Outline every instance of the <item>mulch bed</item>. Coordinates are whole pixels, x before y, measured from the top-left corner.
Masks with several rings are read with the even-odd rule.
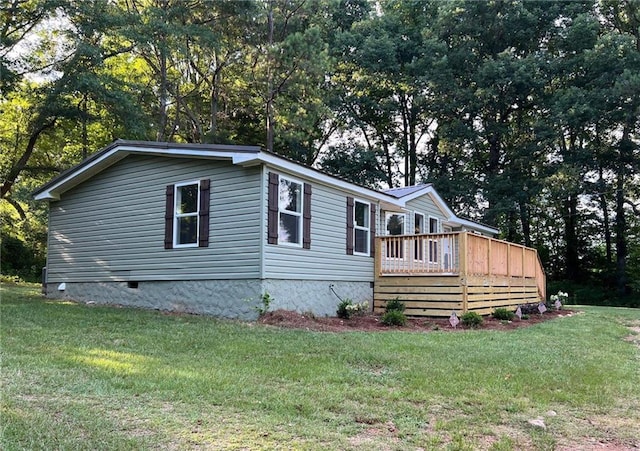
[[[267,313],[258,319],[258,323],[284,328],[326,332],[365,331],[386,331],[395,330],[415,332],[448,331],[452,332],[468,330],[459,323],[456,329],[450,325],[448,318],[407,318],[407,325],[400,327],[392,327],[382,324],[379,316],[371,314],[351,318],[347,320],[336,317],[322,317],[285,310],[277,310]],[[560,317],[571,316],[577,313],[570,310],[551,310],[541,314],[531,314],[528,319],[518,320],[508,322],[497,320],[491,317],[484,317],[483,323],[477,330],[511,330],[528,326]]]

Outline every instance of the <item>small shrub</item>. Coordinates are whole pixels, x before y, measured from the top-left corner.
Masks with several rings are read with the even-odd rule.
[[[26,282],[23,279],[17,275],[6,275],[2,274],[1,276],[0,274],[0,283],[5,284],[18,284]]]
[[[405,314],[401,311],[397,310],[393,310],[385,312],[381,319],[382,324],[389,326],[404,326],[406,323],[406,318]]]
[[[493,313],[493,317],[498,320],[505,321],[511,321],[515,318],[515,313],[505,308],[496,308]]]
[[[399,298],[394,298],[396,299],[389,300],[386,302],[385,311],[386,312],[398,311],[399,312],[404,312],[405,308],[405,307],[404,303],[399,300]]]
[[[339,318],[348,319],[349,319],[351,315],[351,311],[347,310],[347,306],[351,305],[352,301],[350,299],[346,299],[341,301],[338,305],[338,307],[336,313]]]
[[[348,319],[354,316],[358,316],[362,315],[366,312],[368,308],[368,304],[366,301],[361,303],[355,303],[350,299],[346,299],[342,300],[338,306],[336,313],[339,318]]]
[[[266,292],[261,296],[260,301],[260,305],[254,307],[255,311],[257,312],[260,317],[264,316],[269,310],[271,302],[272,304],[273,298],[268,292]]]
[[[477,328],[481,326],[483,322],[482,316],[475,312],[467,312],[461,316],[461,322],[464,327],[471,328]]]

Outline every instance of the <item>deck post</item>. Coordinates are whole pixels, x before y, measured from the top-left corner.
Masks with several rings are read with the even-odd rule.
[[[382,254],[381,252],[382,248],[381,241],[382,241],[379,237],[375,239],[375,246],[374,269],[375,273],[374,278],[379,277],[382,273]]]
[[[460,277],[459,279],[462,285],[462,312],[463,314],[468,312],[468,251],[468,232],[461,232],[460,239],[459,247],[460,269]]]

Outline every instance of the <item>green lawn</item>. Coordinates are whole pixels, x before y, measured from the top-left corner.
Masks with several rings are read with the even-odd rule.
[[[2,289],[1,328],[2,385],[0,447],[5,450],[26,449],[362,449],[470,449],[584,449],[602,442],[624,449],[640,445],[640,310],[588,307],[582,313],[510,332],[487,331],[411,333],[404,332],[348,333],[343,334],[285,330],[253,324],[122,308],[91,306],[41,299],[37,288],[7,287]],[[543,420],[545,428],[528,424],[531,419]]]

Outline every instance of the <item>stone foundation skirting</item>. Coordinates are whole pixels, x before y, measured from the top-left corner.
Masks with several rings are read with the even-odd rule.
[[[262,308],[262,296],[268,293],[271,299],[269,310],[283,309],[296,311],[302,313],[310,312],[319,316],[334,316],[340,300],[348,298],[355,302],[368,302],[372,309],[373,291],[371,282],[344,282],[326,281],[259,279],[240,280],[163,281],[117,282],[65,282],[60,291],[60,283],[49,283],[46,287],[46,296],[53,298],[64,298],[84,302],[119,305],[168,311],[210,315],[218,317],[252,320],[258,317],[257,308]]]

